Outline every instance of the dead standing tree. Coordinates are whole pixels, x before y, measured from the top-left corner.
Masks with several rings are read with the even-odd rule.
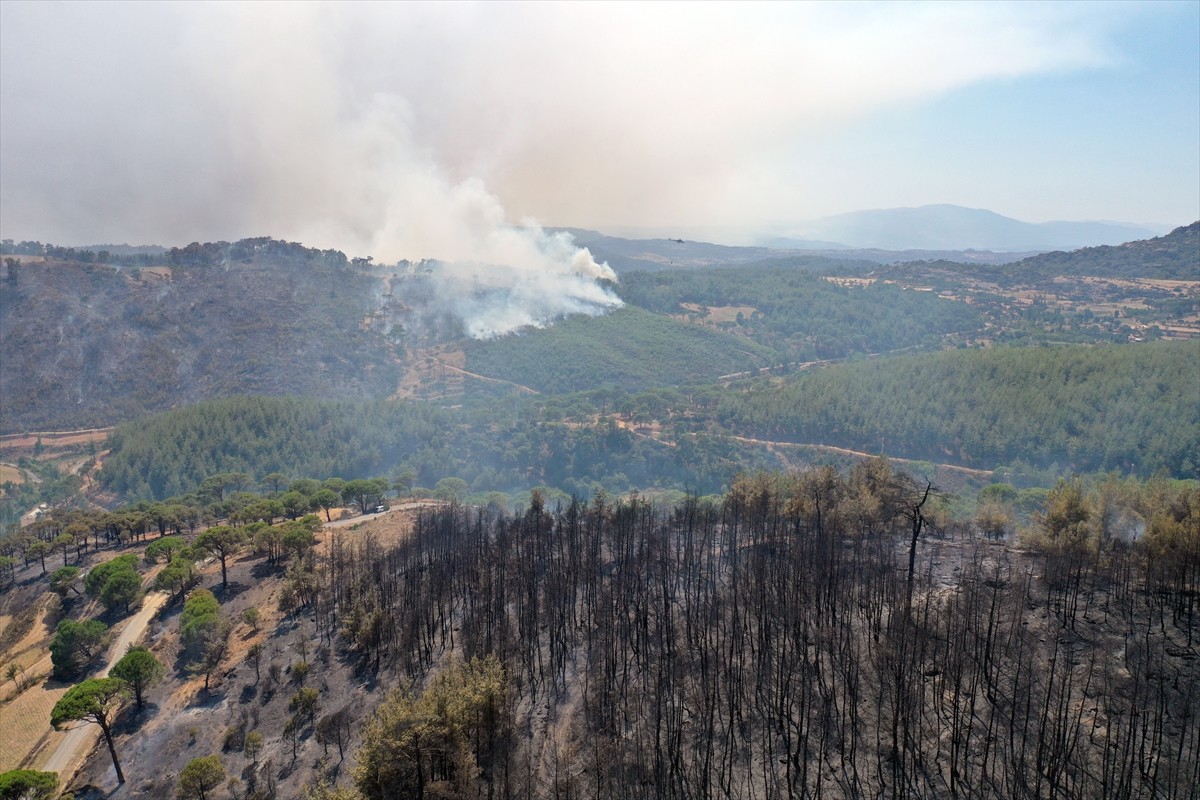
[[[906,613],[911,613],[917,546],[922,533],[929,523],[923,509],[935,490],[931,482],[927,481],[924,490],[920,492],[920,500],[916,499],[916,493],[911,490],[917,487],[914,481],[909,475],[902,475],[898,480],[900,491],[898,514],[909,523],[910,534],[906,594]]]

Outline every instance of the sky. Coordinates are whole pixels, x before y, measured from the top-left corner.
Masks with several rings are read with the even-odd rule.
[[[479,262],[556,260],[568,274],[595,275],[600,266],[579,262],[552,236],[512,237],[511,225],[575,226],[603,230],[707,230],[730,242],[797,222],[856,210],[947,203],[992,210],[1024,221],[1103,220],[1174,226],[1200,219],[1200,2],[838,3],[57,3],[0,1],[0,236],[68,244],[178,244],[266,235],[388,260],[431,257]]]

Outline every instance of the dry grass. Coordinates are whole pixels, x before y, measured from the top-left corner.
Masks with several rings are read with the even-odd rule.
[[[1141,278],[1122,278],[1091,276],[1080,277],[1060,276],[1053,280],[1057,283],[1069,283],[1081,280],[1086,283],[1097,284],[1107,284],[1127,288],[1138,288],[1151,287],[1156,289],[1194,291],[1200,291],[1200,281]]]
[[[404,370],[393,397],[399,399],[415,397],[426,397],[438,387],[442,387],[442,392],[454,395],[462,393],[462,375],[452,369],[448,371],[446,367],[463,369],[466,361],[464,350],[450,346],[437,346],[426,350],[415,351],[404,365]]]
[[[23,691],[11,681],[5,681],[0,691],[0,771],[19,768],[23,763],[31,767],[46,762],[66,734],[53,731],[50,725],[50,714],[55,704],[71,686],[48,680],[53,668],[48,646],[54,632],[48,623],[57,613],[57,598],[53,593],[44,591],[27,602],[35,617],[33,624],[7,647],[0,662],[0,681],[8,664],[15,663],[23,668]],[[126,552],[138,552],[145,546],[139,543],[117,552],[105,552],[98,561],[104,561]],[[8,614],[0,618],[0,633],[17,621],[16,615]],[[93,601],[77,610],[84,617],[94,616],[98,609]],[[163,566],[159,565],[143,575],[148,583]],[[113,635],[119,636],[124,625],[117,625]]]
[[[18,691],[18,686],[11,681],[5,682],[0,709],[0,730],[5,733],[0,738],[0,771],[18,769],[52,732],[50,728],[50,711],[71,686],[48,688],[46,679],[53,667],[47,647],[51,633],[46,623],[48,592],[37,601],[37,620],[8,650],[8,656],[0,666],[0,679],[11,662],[24,669],[23,678],[24,691]]]
[[[0,707],[0,730],[4,731],[0,739],[0,772],[18,768],[43,740],[54,735],[49,723],[51,711],[56,703],[69,689],[70,685],[63,685],[49,690],[44,683],[27,690],[16,698]],[[43,753],[48,754],[53,749],[46,749]]]
[[[9,464],[0,464],[0,484],[8,482],[18,485],[25,483],[25,475],[19,468]]]
[[[0,704],[7,703],[13,700],[20,695],[32,689],[49,677],[53,669],[53,664],[48,652],[37,649],[30,649],[8,661],[3,665],[6,672],[9,664],[15,664],[23,670],[18,678],[19,683],[7,680],[5,675],[0,676],[5,679],[0,690]]]
[[[682,307],[693,313],[702,313],[707,307],[707,314],[698,321],[708,324],[717,324],[736,321],[739,313],[748,319],[758,310],[752,306],[712,306],[704,307],[697,304],[683,303]]]
[[[411,534],[415,518],[420,509],[439,506],[443,504],[436,501],[417,501],[410,503],[404,503],[403,507],[366,520],[360,523],[336,528],[325,528],[317,533],[318,552],[324,552],[333,534],[339,533],[344,543],[348,544],[357,539],[369,537],[388,547],[405,539]],[[268,624],[265,620],[259,626],[266,628]]]
[[[48,688],[46,679],[53,668],[47,646],[51,633],[46,623],[47,600],[52,596],[45,592],[36,604],[37,621],[9,649],[4,664],[15,663],[23,668],[23,692],[10,680],[4,684],[0,714],[0,771],[18,768],[40,745],[52,733],[49,722],[51,710],[57,701],[70,687],[65,685]]]
[[[0,619],[0,658],[16,657],[28,649],[39,648],[48,640],[51,632],[46,623],[46,614],[48,605],[55,596],[49,592],[42,593],[26,600],[26,604],[15,609],[15,613],[7,614]]]
[[[48,450],[85,444],[89,442],[102,443],[114,428],[105,428],[71,431],[39,432],[16,434],[11,434],[0,436],[0,450],[22,450],[35,447],[39,437],[42,442],[42,446]]]
[[[824,276],[825,280],[840,286],[849,287],[859,287],[868,286],[879,280],[875,278],[866,278],[843,276]]]

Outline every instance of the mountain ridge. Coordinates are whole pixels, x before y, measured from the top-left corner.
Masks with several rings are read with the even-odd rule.
[[[955,250],[1064,250],[1092,246],[1120,244],[1127,241],[1160,235],[1166,231],[1153,226],[1097,221],[1058,221],[1032,223],[1005,216],[991,210],[970,208],[951,204],[934,204],[925,206],[863,210],[819,218],[793,227],[792,237],[833,241],[856,248]]]

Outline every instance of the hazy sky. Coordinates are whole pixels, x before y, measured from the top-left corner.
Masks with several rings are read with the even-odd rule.
[[[1099,219],[1178,225],[1200,218],[1200,1],[1112,3],[584,4],[47,3],[0,1],[0,233],[68,244],[115,242],[172,244],[267,234],[379,257],[485,258],[503,224],[533,218],[547,225],[756,228],[859,209],[946,203],[985,208],[1028,221]]]

